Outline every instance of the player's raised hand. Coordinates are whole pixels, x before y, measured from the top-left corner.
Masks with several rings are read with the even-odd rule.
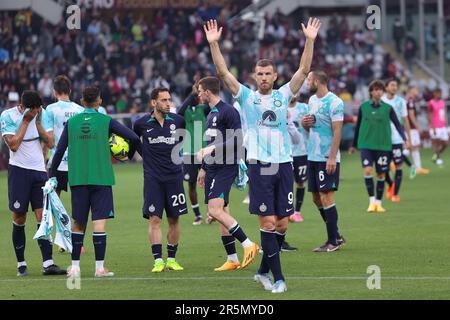
[[[223,28],[222,27],[218,28],[217,20],[209,20],[203,27],[208,41],[209,43],[218,42],[221,36]]]
[[[305,25],[303,23],[301,24],[303,33],[304,33],[305,37],[314,40],[317,36],[318,32],[321,26],[321,23],[319,19],[315,18],[309,18],[306,28]]]

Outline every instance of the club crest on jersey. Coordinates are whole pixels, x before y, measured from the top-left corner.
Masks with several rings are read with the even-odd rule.
[[[176,130],[176,125],[175,124],[171,124],[170,126],[170,130],[172,131]]]
[[[217,126],[217,122],[216,124],[217,120],[217,116],[214,116],[212,126]]]
[[[267,206],[263,203],[259,206],[259,210],[262,212],[266,212],[267,210]]]

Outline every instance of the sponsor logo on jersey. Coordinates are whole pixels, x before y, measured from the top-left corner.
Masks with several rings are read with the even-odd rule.
[[[172,145],[176,143],[176,139],[173,137],[168,137],[160,136],[156,138],[151,139],[153,138],[150,137],[148,138],[149,144],[156,144],[163,143],[167,144]]]

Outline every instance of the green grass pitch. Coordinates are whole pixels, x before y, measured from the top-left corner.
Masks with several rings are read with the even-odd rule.
[[[317,255],[310,250],[324,242],[326,235],[325,227],[311,200],[310,194],[306,194],[303,209],[304,223],[290,224],[287,237],[288,243],[300,247],[300,253],[282,253],[281,258],[288,289],[287,293],[275,295],[262,289],[252,278],[257,269],[260,258],[246,270],[218,273],[212,270],[224,262],[225,254],[220,240],[218,224],[193,226],[193,214],[189,207],[189,214],[181,217],[181,238],[177,258],[186,269],[181,272],[167,271],[160,274],[150,273],[153,262],[147,235],[148,223],[141,216],[143,182],[141,165],[136,164],[115,166],[117,184],[114,188],[116,218],[107,223],[108,242],[106,264],[117,276],[109,279],[94,279],[94,257],[91,228],[88,227],[85,243],[86,252],[81,259],[81,290],[68,290],[65,277],[45,277],[41,275],[42,269],[40,252],[36,241],[32,239],[37,226],[33,215],[28,216],[26,256],[30,276],[23,278],[16,278],[16,262],[11,241],[11,216],[8,210],[6,172],[0,172],[0,299],[294,299],[450,299],[450,194],[448,186],[450,181],[450,159],[448,151],[444,156],[446,167],[440,170],[430,161],[431,151],[422,152],[423,163],[433,171],[427,176],[419,176],[409,181],[407,168],[402,188],[400,204],[384,200],[386,214],[366,213],[368,202],[358,155],[343,155],[340,189],[336,196],[340,228],[348,244],[339,252]],[[256,217],[249,214],[247,206],[241,203],[245,194],[233,189],[230,204],[232,213],[238,220],[250,238],[259,242],[259,229]],[[381,290],[367,289],[367,268],[372,265],[380,266],[381,274]],[[54,260],[59,266],[66,267],[70,264],[70,255],[54,252]],[[62,196],[66,207],[70,211],[69,193]],[[242,256],[242,247],[237,243],[238,255]],[[162,248],[166,257],[165,240]],[[207,212],[202,205],[203,216]]]

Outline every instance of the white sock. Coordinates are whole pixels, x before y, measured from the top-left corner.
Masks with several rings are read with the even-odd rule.
[[[80,260],[72,260],[72,266],[75,267],[79,268],[80,266]]]
[[[23,262],[18,262],[17,268],[18,268],[22,266],[27,266],[27,265],[26,261],[21,261]]]
[[[370,204],[374,204],[376,200],[377,199],[373,196],[371,196],[370,199]]]
[[[247,248],[253,245],[253,242],[251,241],[247,238],[244,242],[242,242],[243,247],[246,248]]]
[[[227,255],[227,259],[230,261],[234,262],[238,262],[238,260],[239,262],[238,257],[236,253],[235,254],[229,255]]]
[[[381,206],[382,203],[381,200],[375,200],[375,203],[380,206]]]
[[[103,270],[104,270],[104,261],[102,260],[100,261],[96,261],[96,269]]]
[[[421,163],[421,159],[419,150],[413,150],[412,152],[412,156],[414,164],[417,169],[421,169],[422,168]]]
[[[43,262],[43,267],[46,268],[54,264],[54,262],[51,258],[50,260],[47,260]]]

